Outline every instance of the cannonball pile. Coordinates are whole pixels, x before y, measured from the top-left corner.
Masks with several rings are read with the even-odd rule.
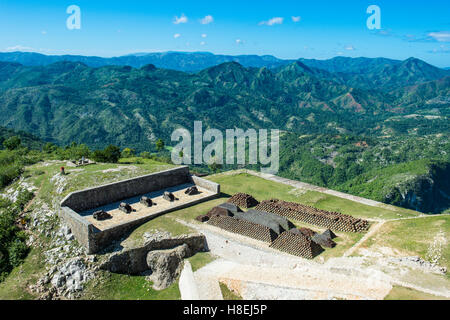
[[[294,233],[290,231],[285,231],[276,238],[270,246],[270,247],[290,254],[308,259],[312,259],[323,251],[322,247],[314,242],[309,238],[300,233]]]
[[[214,226],[218,227],[227,231],[239,234],[258,240],[265,242],[270,243],[277,237],[276,233],[271,229],[267,227],[247,221],[238,219],[232,217],[224,216],[212,216],[207,223]]]
[[[274,213],[288,218],[331,229],[344,232],[360,232],[368,230],[369,226],[369,222],[365,220],[360,219],[347,215],[336,212],[331,212],[296,203],[283,201],[276,199],[269,200],[265,200],[258,204],[255,209]]]
[[[206,214],[209,218],[213,216],[228,216],[232,217],[234,214],[229,210],[228,209],[217,206],[213,208]]]
[[[239,207],[248,208],[254,207],[254,206],[258,205],[259,202],[252,196],[248,194],[242,193],[238,193],[234,195],[226,202],[232,203]]]

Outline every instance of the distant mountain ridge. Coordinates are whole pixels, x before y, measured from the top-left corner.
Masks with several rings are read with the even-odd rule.
[[[433,67],[418,59],[409,59],[399,64],[389,65],[365,74],[354,74],[334,73],[308,66],[299,60],[273,69],[251,67],[247,68],[236,62],[228,62],[205,69],[195,74],[158,68],[151,64],[138,68],[127,66],[108,66],[93,68],[81,62],[60,61],[46,66],[24,66],[15,62],[0,62],[0,120],[4,126],[32,133],[44,140],[67,144],[73,141],[86,143],[91,146],[100,147],[110,143],[142,150],[150,148],[157,137],[168,138],[173,130],[179,126],[191,128],[194,120],[201,119],[207,126],[223,129],[236,127],[273,128],[301,132],[353,132],[357,134],[382,130],[382,122],[390,113],[399,114],[419,111],[424,108],[440,108],[444,110],[450,106],[450,76],[441,77],[444,70]]]
[[[228,62],[236,62],[246,67],[254,67],[259,68],[264,67],[272,69],[284,66],[296,61],[296,59],[280,59],[270,55],[238,55],[234,56],[230,55],[220,55],[207,52],[180,52],[168,51],[170,52],[150,53],[138,53],[118,57],[106,58],[94,56],[70,55],[48,55],[32,52],[0,52],[0,61],[9,62],[15,62],[27,66],[43,66],[62,61],[81,62],[91,67],[99,67],[111,65],[117,65],[121,66],[126,65],[136,68],[140,68],[148,64],[152,64],[159,68],[169,69],[187,72],[197,72],[213,66]],[[332,73],[363,73],[372,71],[377,68],[382,68],[391,67],[399,64],[403,61],[384,58],[352,58],[340,56],[325,60],[307,59],[301,58],[297,60],[310,67],[325,70]]]

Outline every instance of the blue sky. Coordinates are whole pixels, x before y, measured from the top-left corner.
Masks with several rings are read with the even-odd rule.
[[[49,54],[78,54],[110,57],[139,52],[184,51],[205,51],[221,54],[267,54],[282,58],[308,58],[325,59],[340,55],[354,57],[383,57],[403,59],[413,56],[441,67],[450,67],[450,2],[446,0],[408,1],[381,0],[309,1],[300,0],[218,1],[173,1],[131,0],[123,1],[61,0],[21,1],[0,0],[0,51],[33,51]],[[381,10],[381,30],[369,30],[365,24],[369,16],[366,12],[368,5],[378,5]],[[81,8],[81,30],[69,30],[66,26],[67,15],[66,10],[72,4]]]

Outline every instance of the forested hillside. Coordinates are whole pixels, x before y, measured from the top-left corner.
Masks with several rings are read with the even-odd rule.
[[[450,71],[437,68],[417,59],[412,58],[402,61],[386,59],[350,58],[336,58],[324,61],[303,59],[296,61],[281,62],[267,57],[257,57],[253,61],[269,61],[271,65],[260,67],[246,67],[234,61],[212,66],[195,73],[161,69],[150,64],[136,68],[124,65],[92,67],[80,62],[61,61],[47,65],[27,66],[14,62],[0,62],[0,120],[4,126],[29,133],[45,142],[49,142],[62,146],[74,143],[83,144],[92,149],[102,149],[111,144],[141,152],[156,152],[155,142],[160,138],[170,147],[170,136],[174,129],[184,127],[192,131],[194,121],[201,120],[204,126],[224,130],[230,128],[280,128],[285,134],[282,140],[280,175],[428,212],[438,212],[448,207],[446,186],[435,173],[437,168],[447,173],[450,150],[448,139],[450,108]],[[425,187],[432,196],[425,196],[418,200],[417,196]],[[195,59],[195,55],[182,55],[178,57]],[[393,176],[389,183],[384,177]],[[430,205],[430,198],[436,204]]]

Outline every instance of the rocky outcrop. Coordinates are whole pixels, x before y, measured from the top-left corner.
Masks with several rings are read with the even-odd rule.
[[[151,272],[149,279],[154,282],[155,289],[163,289],[170,285],[178,276],[181,271],[183,259],[190,257],[196,253],[206,250],[206,240],[203,234],[192,234],[173,237],[168,233],[160,232],[150,234],[146,233],[143,237],[146,239],[143,245],[135,248],[126,248],[116,252],[107,255],[105,261],[102,262],[100,268],[115,273],[132,274],[138,274]]]
[[[153,273],[147,278],[153,282],[153,288],[157,290],[161,290],[168,287],[177,279],[181,272],[183,267],[183,258],[191,256],[191,250],[187,244],[183,244],[172,249],[150,251],[147,255],[146,261],[149,268]]]
[[[427,174],[419,175],[410,180],[397,185],[391,192],[387,194],[384,202],[398,206],[415,210],[426,213],[439,213],[449,208],[450,208],[450,163],[446,162],[436,162],[430,164]]]

